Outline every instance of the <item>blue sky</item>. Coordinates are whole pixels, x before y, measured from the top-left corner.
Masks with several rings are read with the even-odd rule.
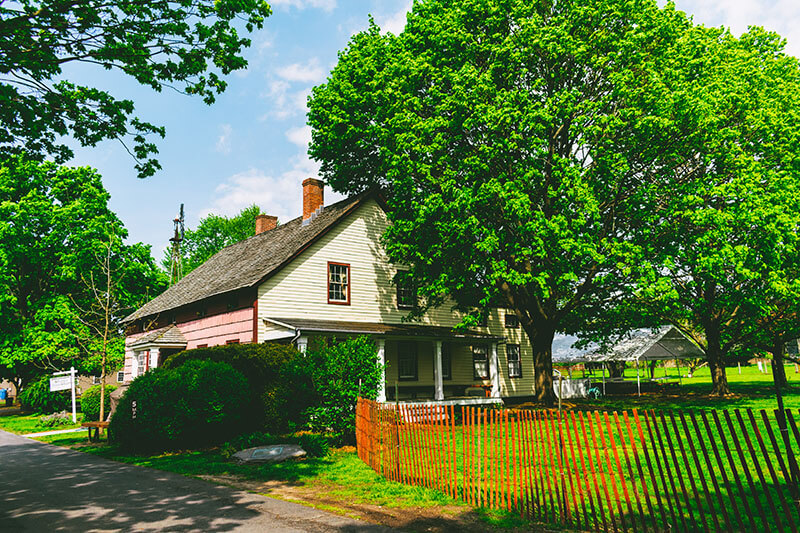
[[[283,222],[301,214],[301,180],[316,175],[318,166],[305,155],[310,132],[305,123],[305,103],[311,88],[324,80],[352,34],[365,28],[371,13],[382,30],[401,32],[411,0],[272,0],[273,15],[267,19],[264,29],[252,35],[253,45],[245,54],[250,64],[248,70],[228,76],[229,87],[213,106],[207,106],[198,98],[184,96],[168,89],[158,94],[126,78],[81,65],[66,74],[79,81],[112,91],[115,96],[134,100],[139,118],[167,127],[167,137],[158,143],[163,170],[152,178],[137,179],[130,156],[117,142],[109,141],[92,148],[78,148],[70,164],[97,167],[111,196],[111,207],[128,227],[130,240],[152,244],[155,257],[160,259],[171,235],[172,220],[181,202],[186,204],[187,225],[195,227],[200,217],[212,213],[230,215],[255,202],[265,213],[278,216]],[[696,22],[714,26],[727,25],[737,34],[745,30],[748,24],[763,25],[787,38],[789,52],[800,56],[800,7],[795,0],[677,0],[678,8],[694,14]],[[341,197],[326,189],[326,204]]]

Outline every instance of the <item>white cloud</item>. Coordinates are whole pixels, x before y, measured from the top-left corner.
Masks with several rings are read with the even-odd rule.
[[[776,32],[787,40],[786,51],[790,54],[800,57],[800,11],[796,0],[676,0],[676,7],[690,15],[694,15],[694,21],[708,26],[725,26],[730,28],[735,35],[739,35],[747,30],[748,25],[762,26],[769,30]],[[664,0],[658,1],[663,6]]]
[[[233,131],[231,124],[223,124],[219,127],[221,132],[219,136],[216,144],[215,149],[218,152],[226,155],[230,154],[232,148],[231,143],[231,139]]]
[[[286,135],[288,140],[302,149],[306,151],[311,139],[311,126],[304,126],[288,129]]]
[[[310,8],[318,8],[329,12],[336,8],[337,4],[336,0],[271,0],[269,5],[275,7],[303,9]]]
[[[281,174],[273,175],[256,168],[251,168],[246,171],[227,177],[215,190],[215,198],[210,206],[200,212],[200,217],[205,217],[212,213],[227,216],[235,215],[248,205],[257,204],[264,213],[278,217],[281,224],[302,215],[302,180],[318,175],[319,165],[303,154],[293,157],[291,168]],[[325,195],[325,202],[328,206],[344,197],[326,188]]]
[[[413,6],[411,0],[405,0],[400,10],[393,13],[382,16],[378,16],[376,19],[376,24],[380,27],[382,32],[390,32],[397,35],[404,30],[407,20],[407,15]]]
[[[269,102],[271,110],[259,118],[263,121],[272,118],[284,119],[301,114],[305,114],[307,110],[307,99],[311,92],[311,87],[306,87],[296,90],[291,90],[291,84],[283,80],[276,80],[269,83],[268,90],[261,94],[261,97]]]
[[[325,73],[319,63],[319,59],[315,57],[304,63],[294,63],[280,68],[275,71],[277,75],[287,81],[292,82],[316,82],[320,81],[324,78]]]

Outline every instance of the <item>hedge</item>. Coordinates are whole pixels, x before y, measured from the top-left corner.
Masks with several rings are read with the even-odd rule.
[[[248,402],[247,382],[242,373],[226,363],[210,361],[188,361],[177,368],[156,368],[133,380],[112,417],[109,429],[109,437],[126,449],[149,452],[173,449],[196,448],[220,443],[243,431],[245,418],[241,406]]]
[[[82,393],[80,400],[81,410],[84,416],[84,421],[95,421],[99,420],[100,414],[100,403],[101,385],[98,384],[90,387]],[[105,387],[104,402],[104,417],[107,417],[110,411],[110,393],[117,389],[116,385],[108,384]]]
[[[307,400],[312,396],[310,379],[306,373],[294,371],[305,359],[293,346],[271,343],[261,344],[237,344],[193,349],[177,353],[167,358],[161,366],[166,369],[175,369],[190,361],[204,360],[209,361],[226,362],[245,376],[249,386],[249,399],[245,407],[248,429],[275,432],[297,429],[302,423],[304,413],[308,405]]]

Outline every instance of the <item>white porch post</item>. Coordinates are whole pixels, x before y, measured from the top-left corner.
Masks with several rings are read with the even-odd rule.
[[[381,374],[378,387],[377,398],[377,402],[386,402],[386,383],[385,360],[385,339],[376,339],[377,349],[377,363],[381,368]]]
[[[637,358],[636,362],[637,378],[637,395],[639,396],[641,395],[640,378],[639,364],[639,360]]]
[[[496,398],[500,397],[500,386],[499,365],[497,347],[497,342],[491,343],[490,366],[490,377],[492,386],[491,393],[491,398]]]
[[[434,341],[435,349],[435,401],[441,401],[444,399],[442,370],[442,341],[440,340]]]
[[[307,350],[308,344],[308,337],[306,336],[301,336],[297,338],[296,345],[298,351],[304,354]]]
[[[159,358],[160,352],[159,348],[151,348],[150,353],[148,367],[150,369],[156,368],[159,364]]]

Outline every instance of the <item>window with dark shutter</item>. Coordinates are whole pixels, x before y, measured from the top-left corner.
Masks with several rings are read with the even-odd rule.
[[[398,379],[401,381],[416,381],[418,378],[418,361],[417,346],[416,342],[402,341],[397,343],[398,355]]]
[[[489,379],[488,349],[486,345],[472,345],[474,379]]]
[[[520,345],[516,344],[506,344],[506,351],[508,366],[508,374],[510,378],[522,378],[522,370],[520,349]]]

